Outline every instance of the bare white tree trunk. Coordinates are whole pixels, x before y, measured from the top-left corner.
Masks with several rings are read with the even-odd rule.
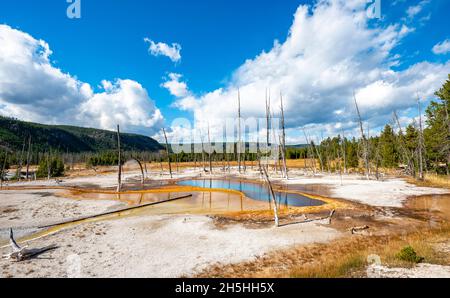
[[[268,185],[273,203],[274,217],[275,227],[279,227],[279,223],[278,210],[275,193],[274,192],[266,169],[260,165],[260,168],[261,170],[262,168],[265,179],[268,184]]]
[[[286,140],[285,121],[284,108],[283,101],[283,97],[281,93],[280,92],[280,98],[281,104],[280,108],[281,110],[281,117],[282,133],[282,137],[280,142],[281,144],[283,163],[284,173],[284,177],[287,179],[289,179],[288,175],[288,171],[286,157],[287,152],[286,147]]]
[[[238,90],[238,143],[237,147],[238,163],[238,168],[240,174],[241,172],[241,148],[242,137],[241,134],[241,107],[240,90]]]
[[[360,112],[355,93],[353,91],[354,100],[358,116],[359,123],[360,127],[361,134],[363,145],[363,156],[365,164],[366,170],[366,177],[369,181],[370,178],[369,173],[370,173],[369,166],[369,158],[368,154],[367,141],[364,132],[363,124]]]
[[[171,179],[173,179],[173,176],[171,163],[170,156],[169,145],[166,132],[165,129],[166,128],[163,128],[164,138],[165,136],[166,150],[167,157],[168,159],[169,171]]]
[[[31,160],[30,162],[31,146],[31,136],[30,134],[29,138],[27,154],[27,158],[26,173],[26,180],[30,179],[29,178],[29,170],[30,164]]]
[[[419,178],[420,180],[424,180],[423,161],[423,154],[424,144],[423,133],[422,118],[421,105],[419,96],[417,96],[418,107],[419,119],[419,144],[418,148],[419,160]]]
[[[121,152],[121,148],[120,131],[120,127],[121,126],[117,125],[117,132],[118,150],[118,181],[117,192],[121,192],[122,184],[122,169]]]
[[[212,150],[212,146],[210,134],[210,126],[208,122],[208,137],[209,149],[208,147],[209,165],[210,175],[214,174],[213,173],[212,160],[212,154],[213,154]]]

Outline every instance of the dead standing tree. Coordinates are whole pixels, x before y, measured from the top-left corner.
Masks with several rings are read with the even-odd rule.
[[[210,134],[210,125],[208,122],[208,142],[209,146],[208,151],[209,163],[209,167],[210,175],[214,174],[213,173],[212,160],[212,154],[213,154],[212,150],[212,146]]]
[[[31,136],[30,134],[28,144],[27,157],[26,174],[26,180],[30,179],[29,178],[29,171],[30,165],[31,159],[30,161],[31,151],[31,145],[32,147],[31,140]]]
[[[360,129],[361,133],[363,149],[363,157],[365,164],[365,171],[366,177],[369,181],[370,178],[369,176],[370,170],[369,160],[368,147],[368,141],[364,133],[364,129],[362,120],[359,108],[356,97],[355,92],[353,92],[353,95],[356,108],[357,112]]]
[[[277,206],[276,197],[268,174],[266,168],[261,166],[261,162],[259,156],[258,158],[259,164],[259,168],[262,169],[264,176],[265,179],[268,184],[269,189],[273,203],[274,217],[275,227],[279,227],[278,207]]]
[[[117,132],[118,150],[118,181],[117,192],[121,192],[122,184],[122,169],[121,152],[121,148],[120,131],[120,127],[121,126],[117,125]]]
[[[404,157],[407,163],[407,166],[409,174],[414,177],[416,176],[414,162],[414,153],[409,152],[405,143],[404,135],[402,127],[397,114],[395,110],[393,113],[394,119],[398,127],[399,131],[399,143]]]
[[[6,167],[8,155],[6,149],[5,152],[3,163],[0,174],[0,188],[4,187],[3,186],[3,182],[5,178],[6,174]]]
[[[281,93],[280,94],[280,106],[281,118],[282,134],[280,142],[281,144],[281,150],[283,162],[284,178],[289,179],[288,175],[288,171],[286,157],[287,152],[286,147],[286,140],[285,121],[284,108],[283,101],[283,97]]]
[[[418,110],[419,116],[419,142],[418,146],[419,168],[419,178],[420,180],[424,180],[424,172],[423,168],[424,162],[423,158],[424,142],[423,131],[422,118],[421,105],[419,95],[417,95]]]
[[[26,143],[26,137],[23,142],[23,144],[22,151],[21,151],[19,163],[16,176],[19,182],[21,181],[22,175],[23,160],[24,154]]]
[[[163,132],[165,140],[166,146],[166,153],[168,161],[169,168],[170,178],[173,179],[172,169],[170,157],[169,145],[167,135],[165,129],[166,128],[163,128]]]
[[[238,165],[238,169],[240,174],[241,172],[241,150],[242,152],[241,144],[242,140],[241,129],[241,104],[240,91],[238,88],[238,140],[237,149]]]
[[[270,127],[271,122],[270,99],[270,93],[269,95],[267,89],[266,92],[266,150],[266,154],[269,154],[270,142]],[[266,170],[268,170],[269,164],[268,166],[268,162],[266,162]]]

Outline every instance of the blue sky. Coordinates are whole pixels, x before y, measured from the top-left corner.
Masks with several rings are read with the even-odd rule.
[[[267,0],[226,1],[222,0],[174,0],[170,1],[114,0],[81,0],[81,19],[69,19],[66,15],[67,4],[65,0],[19,0],[15,1],[0,1],[0,22],[47,43],[53,53],[48,57],[51,65],[81,82],[89,84],[93,93],[102,93],[105,88],[99,87],[103,80],[127,79],[140,84],[149,95],[147,99],[154,102],[152,109],[159,109],[165,121],[143,121],[124,125],[127,130],[141,133],[156,134],[161,126],[170,126],[173,119],[181,116],[195,121],[194,116],[201,117],[210,112],[206,109],[183,105],[184,96],[205,106],[214,101],[227,101],[231,95],[212,99],[210,95],[221,88],[232,93],[234,88],[244,84],[244,106],[246,101],[245,94],[254,96],[251,89],[246,93],[245,85],[254,85],[253,78],[258,77],[260,72],[253,74],[251,78],[237,74],[242,70],[248,71],[245,60],[255,61],[262,52],[270,53],[274,48],[274,41],[278,40],[282,44],[287,40],[298,6],[309,5],[309,17],[315,17],[314,5],[317,1]],[[389,25],[398,24],[396,33],[399,37],[392,40],[395,44],[382,59],[366,67],[373,69],[380,64],[383,71],[389,69],[399,74],[402,79],[383,76],[354,86],[357,91],[378,82],[387,82],[401,89],[412,82],[397,83],[415,74],[405,74],[414,65],[424,62],[430,63],[440,71],[440,75],[429,82],[423,78],[417,89],[431,82],[437,86],[439,80],[443,82],[442,73],[448,72],[449,53],[432,53],[433,46],[450,38],[448,12],[450,8],[450,1],[442,0],[417,1],[382,0],[382,20],[367,20],[367,29],[386,29]],[[328,122],[318,113],[316,118],[306,115],[288,114],[293,142],[302,141],[298,133],[293,132],[301,127],[309,127],[312,131],[333,133],[333,119]],[[175,63],[165,56],[154,56],[149,53],[149,44],[144,42],[144,38],[170,45],[175,42],[181,46],[181,60]],[[175,96],[161,85],[169,79],[171,73],[179,74],[180,78],[176,80],[187,85],[183,96]],[[311,90],[302,98],[294,98],[301,88],[286,92],[288,105],[313,100],[324,90]],[[388,112],[375,107],[365,118],[376,126],[388,118]],[[112,121],[89,121],[93,117],[107,117],[98,114],[69,122],[106,128]],[[290,90],[285,81],[279,82],[276,72],[261,72],[272,77],[266,87],[281,86],[285,89]],[[14,114],[21,109],[12,99],[3,99],[4,110]],[[404,104],[395,108],[404,110],[405,121],[413,116],[412,105]],[[355,61],[370,51],[379,50],[378,45],[355,51]],[[253,100],[248,100],[248,116],[261,114],[250,106],[259,105]],[[52,119],[46,122],[62,122],[64,117],[33,117],[28,120]],[[105,95],[97,99],[94,106],[100,108],[109,105],[100,101],[110,99]],[[349,131],[355,128],[349,116],[342,124]],[[320,32],[326,30],[327,24],[317,16],[318,22],[322,22],[323,27],[311,27]],[[416,90],[425,94],[429,96],[430,90]],[[264,89],[259,100],[264,105]],[[45,105],[35,113],[45,113]],[[391,60],[398,61],[389,66],[384,65]],[[407,34],[400,33],[402,26],[406,28]],[[428,67],[426,71],[436,73],[435,69]],[[347,113],[335,110],[337,116]],[[254,66],[253,71],[260,70],[261,66]],[[140,89],[132,94],[142,94]],[[280,74],[281,78],[292,75]],[[46,99],[52,95],[41,95]],[[386,31],[385,38],[391,38]],[[315,84],[311,77],[311,86]],[[305,68],[302,73],[310,71]]]

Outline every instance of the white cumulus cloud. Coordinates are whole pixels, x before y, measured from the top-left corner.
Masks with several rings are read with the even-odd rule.
[[[450,52],[450,39],[445,39],[447,40],[443,41],[442,42],[435,45],[432,50],[434,54],[446,54]]]
[[[185,97],[189,95],[189,92],[188,87],[186,83],[181,81],[182,75],[175,73],[170,73],[167,80],[162,85],[162,87],[166,88],[173,96],[178,97]]]
[[[152,40],[148,38],[144,38],[144,41],[149,44],[149,48],[148,50],[151,55],[156,56],[165,56],[169,58],[172,62],[177,62],[181,60],[181,45],[177,43],[173,43],[172,46],[162,42],[157,42],[157,43]]]
[[[393,110],[406,111],[415,106],[415,99],[417,90],[425,98],[429,98],[441,86],[450,71],[450,61],[444,64],[421,62],[400,71],[392,69],[400,62],[402,57],[393,51],[406,35],[410,34],[414,31],[404,25],[394,24],[386,26],[370,25],[366,15],[366,0],[320,0],[312,7],[305,5],[299,6],[294,16],[294,21],[284,42],[275,41],[272,49],[248,60],[235,71],[232,80],[222,88],[215,90],[194,98],[191,93],[188,97],[177,98],[175,104],[178,108],[192,112],[199,127],[205,123],[217,128],[223,126],[223,118],[236,117],[238,89],[241,91],[242,117],[265,117],[265,92],[269,87],[272,100],[272,108],[275,114],[279,113],[280,98],[279,93],[283,94],[288,131],[291,141],[295,143],[295,135],[299,136],[298,142],[303,141],[302,128],[306,127],[312,132],[339,133],[343,130],[357,132],[355,108],[353,101],[353,91],[355,91],[365,120],[375,129],[390,121]]]
[[[424,8],[430,1],[431,0],[422,0],[424,1],[420,1],[417,5],[409,6],[406,12],[409,19],[412,19],[417,15],[422,12]]]
[[[108,129],[114,129],[117,124],[121,125],[124,131],[137,132],[152,134],[159,130],[163,122],[163,117],[145,90],[139,83],[129,80],[119,80],[112,82],[105,80],[101,82],[104,92],[96,93],[89,84],[85,83],[55,67],[50,60],[52,52],[49,45],[45,41],[36,39],[27,33],[12,28],[6,25],[0,25],[0,114],[25,120],[51,124],[58,124],[62,123]]]

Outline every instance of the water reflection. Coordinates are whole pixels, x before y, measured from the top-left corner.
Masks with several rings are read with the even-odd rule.
[[[180,185],[216,189],[226,189],[235,190],[244,193],[250,199],[267,202],[270,210],[271,206],[271,195],[267,185],[240,181],[213,179],[200,179],[198,180],[185,180],[178,183]],[[298,194],[275,191],[277,205],[300,207],[311,206],[320,206],[324,204],[324,202],[317,200]],[[244,210],[244,201],[241,199],[241,209]]]

